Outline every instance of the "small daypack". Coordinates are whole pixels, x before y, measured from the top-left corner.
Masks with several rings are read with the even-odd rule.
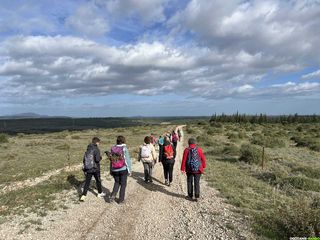
[[[149,146],[147,145],[142,145],[141,152],[141,158],[149,158],[151,155],[151,150]]]
[[[110,158],[111,162],[111,167],[114,169],[119,169],[125,166],[126,165],[125,160],[124,151],[124,147],[122,146],[118,146],[116,145],[112,147],[111,148]]]
[[[173,148],[171,144],[164,146],[164,154],[167,160],[168,159],[173,159],[174,157],[174,152]]]
[[[91,169],[97,168],[97,167],[94,157],[94,148],[91,148],[87,150],[84,155],[84,164],[83,169],[86,170],[93,170]]]
[[[177,134],[173,134],[172,137],[172,142],[177,142],[178,141],[178,137]]]
[[[196,172],[199,171],[200,165],[201,165],[201,161],[200,156],[199,156],[197,147],[193,148],[190,148],[189,151],[187,165],[188,169],[192,171],[192,172]]]

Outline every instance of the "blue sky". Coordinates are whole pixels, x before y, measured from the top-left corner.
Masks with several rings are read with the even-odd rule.
[[[25,112],[31,112],[50,115],[63,115],[79,117],[94,116],[136,116],[211,115],[215,113],[233,113],[237,111],[247,113],[288,114],[292,113],[307,114],[319,113],[320,93],[320,31],[320,3],[316,0],[283,1],[279,0],[254,1],[232,0],[228,1],[184,0],[93,0],[72,1],[2,0],[0,4],[0,115],[7,115]]]

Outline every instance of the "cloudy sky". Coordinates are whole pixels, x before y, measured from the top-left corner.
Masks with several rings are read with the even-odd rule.
[[[129,116],[210,115],[214,113],[233,113],[237,111],[244,113],[288,114],[292,113],[307,114],[320,113],[320,0],[183,0],[0,0],[0,116],[25,112],[53,115],[84,116]]]

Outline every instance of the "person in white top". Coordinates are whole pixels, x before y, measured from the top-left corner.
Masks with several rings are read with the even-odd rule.
[[[151,137],[150,136],[146,136],[144,139],[144,142],[140,147],[139,155],[138,160],[142,162],[144,167],[145,182],[153,182],[152,177],[152,171],[157,159],[156,152],[154,147],[151,141]]]

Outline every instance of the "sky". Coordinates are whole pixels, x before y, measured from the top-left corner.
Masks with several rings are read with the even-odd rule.
[[[224,113],[229,114],[237,112],[251,114],[320,114],[320,0],[170,0],[0,0],[0,115],[7,115],[29,112],[54,116],[90,117],[135,116],[163,116],[208,115]]]

